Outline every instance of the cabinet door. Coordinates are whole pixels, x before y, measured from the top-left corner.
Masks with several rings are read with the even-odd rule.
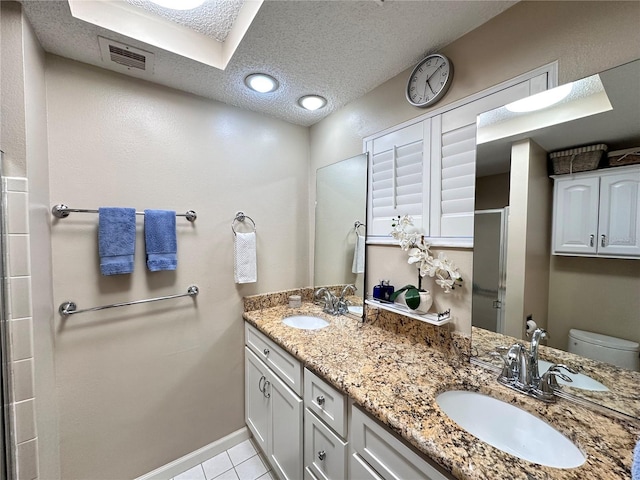
[[[553,253],[595,254],[597,250],[598,214],[598,198],[599,180],[598,176],[576,178],[557,179],[554,188],[554,193],[553,244]]]
[[[245,347],[245,420],[248,427],[251,431],[256,441],[263,452],[268,452],[268,433],[270,413],[270,400],[263,392],[264,385],[268,379],[268,369],[249,349]]]
[[[271,407],[271,419],[269,441],[270,449],[269,454],[269,462],[277,472],[278,477],[282,480],[298,480],[303,478],[303,401],[274,374],[270,373],[269,383],[266,388],[267,393],[270,397]]]
[[[628,172],[602,176],[600,186],[600,204],[598,242],[598,254],[606,255],[640,256],[640,170],[633,172]]]

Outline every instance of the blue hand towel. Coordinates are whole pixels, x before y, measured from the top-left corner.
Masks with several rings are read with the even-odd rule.
[[[136,221],[135,208],[99,208],[99,228],[98,232],[100,265],[101,273],[105,275],[128,274],[133,272],[134,266],[135,238]]]
[[[634,451],[632,469],[632,480],[640,480],[640,439],[636,444]]]
[[[147,261],[149,271],[175,270],[177,266],[176,212],[175,211],[163,210],[145,210],[145,238]]]

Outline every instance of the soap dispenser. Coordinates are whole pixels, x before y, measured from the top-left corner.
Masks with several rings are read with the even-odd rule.
[[[381,280],[379,285],[374,286],[373,291],[373,298],[384,301],[390,301],[390,297],[394,292],[394,286],[390,285],[390,280]]]

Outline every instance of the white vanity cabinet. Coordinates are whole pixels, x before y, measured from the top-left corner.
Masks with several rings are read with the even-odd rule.
[[[350,478],[361,480],[366,479],[381,479],[390,480],[401,479],[424,480],[446,480],[454,477],[443,474],[440,469],[429,463],[376,421],[365,413],[359,408],[353,405],[351,409],[350,423],[349,428],[352,454],[350,455],[349,466],[351,474]]]
[[[300,397],[301,389],[302,366],[298,361],[250,325],[245,323],[245,420],[256,441],[281,480],[297,480],[303,477],[302,459],[303,455],[303,402]],[[299,389],[296,393],[289,383],[297,384]],[[283,378],[278,374],[283,370],[289,375]],[[274,369],[269,367],[275,365]]]
[[[623,258],[640,258],[640,166],[607,169],[570,175],[554,176],[554,201],[552,242],[553,254]]]
[[[313,373],[305,368],[304,373],[304,402],[305,406],[304,425],[304,453],[305,479],[314,480],[338,480],[348,478],[347,469],[347,400],[343,394]]]

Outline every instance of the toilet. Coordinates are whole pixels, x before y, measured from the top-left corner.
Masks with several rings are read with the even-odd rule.
[[[591,332],[575,329],[570,329],[569,333],[568,348],[569,352],[599,361],[604,362],[635,371],[640,371],[640,345],[636,342]]]

